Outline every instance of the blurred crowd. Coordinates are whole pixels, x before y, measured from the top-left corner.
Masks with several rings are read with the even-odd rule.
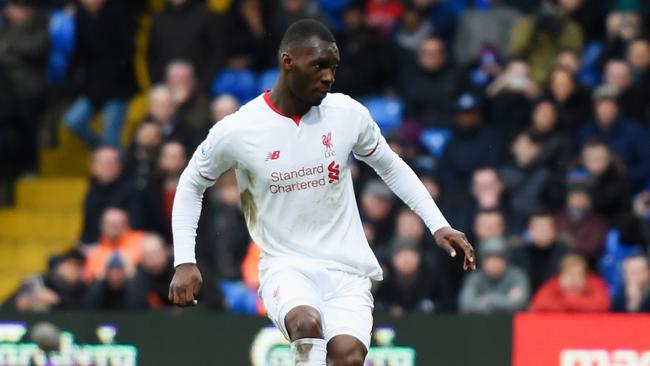
[[[492,313],[522,311],[650,311],[650,25],[650,2],[641,0],[274,0],[241,0],[225,1],[167,0],[161,11],[151,12],[151,3],[131,0],[0,0],[0,172],[6,178],[36,173],[38,137],[44,115],[52,114],[93,150],[90,185],[85,202],[83,231],[74,250],[48,260],[48,272],[27,280],[3,306],[23,310],[73,309],[160,309],[170,305],[166,295],[173,272],[171,252],[171,210],[177,182],[191,154],[213,124],[274,84],[278,41],[291,22],[306,17],[320,19],[334,30],[341,56],[333,91],[347,93],[367,105],[394,150],[414,169],[453,226],[466,233],[478,251],[479,270],[464,274],[460,258],[452,259],[438,249],[423,224],[368,167],[352,159],[351,166],[365,233],[385,272],[385,281],[374,285],[376,308],[396,314],[416,312]],[[229,171],[206,192],[197,237],[197,256],[204,280],[199,306],[244,313],[264,313],[256,296],[258,251],[247,232],[235,176]],[[152,12],[153,19],[147,33],[146,76],[152,86],[142,91],[133,62],[138,19]],[[120,143],[128,102],[138,91],[148,93],[148,113],[127,145]],[[89,122],[98,112],[103,114],[102,133],[92,130]]]

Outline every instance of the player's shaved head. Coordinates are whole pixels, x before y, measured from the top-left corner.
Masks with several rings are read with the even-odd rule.
[[[303,45],[314,37],[325,42],[335,42],[335,38],[331,31],[321,22],[311,19],[303,19],[294,23],[288,28],[283,37],[280,44],[279,51],[280,55],[284,52],[286,52],[298,45]]]

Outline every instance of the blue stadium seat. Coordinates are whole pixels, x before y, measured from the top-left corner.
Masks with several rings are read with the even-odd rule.
[[[581,58],[581,63],[582,67],[578,73],[578,80],[584,85],[588,87],[594,87],[601,84],[602,77],[600,67],[600,60],[603,50],[603,44],[599,42],[592,42],[587,44]]]
[[[279,71],[276,67],[272,69],[269,69],[260,73],[258,80],[258,93],[261,93],[272,88],[276,81],[279,75]]]
[[[222,280],[219,284],[219,288],[224,296],[226,308],[234,313],[247,314],[257,314],[257,296],[256,292],[251,290],[241,281],[234,281]]]
[[[377,97],[365,100],[363,103],[369,111],[372,117],[379,126],[382,133],[385,135],[392,131],[400,128],[402,123],[403,110],[404,108],[403,103],[400,99]]]
[[[64,82],[67,76],[71,57],[75,47],[75,18],[63,11],[53,11],[50,17],[49,28],[50,49],[48,62],[47,77],[48,82],[52,85],[59,85]]]
[[[342,15],[343,11],[347,6],[350,0],[319,0],[318,3],[321,14],[325,19],[333,31],[342,31],[344,24],[343,25]]]
[[[257,84],[257,79],[253,71],[246,69],[223,69],[217,76],[212,85],[211,91],[214,97],[224,94],[231,94],[239,99],[240,103],[244,104],[257,96],[258,85]]]
[[[642,245],[637,245],[623,244],[620,240],[620,231],[617,229],[611,229],[608,233],[605,239],[605,246],[604,251],[598,262],[598,271],[608,284],[610,296],[612,296],[623,286],[622,269],[623,261],[628,257],[643,252]]]
[[[420,141],[423,146],[427,149],[429,153],[438,158],[441,157],[447,144],[452,136],[452,130],[445,128],[428,128],[423,130],[420,136]]]

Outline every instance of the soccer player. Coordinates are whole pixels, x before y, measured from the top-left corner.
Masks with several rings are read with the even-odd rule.
[[[241,202],[251,236],[261,249],[259,293],[271,320],[290,342],[297,366],[362,366],[371,337],[373,300],[370,290],[372,279],[381,281],[382,271],[365,237],[356,204],[348,161],[350,153],[370,165],[387,184],[425,223],[434,236],[436,244],[455,257],[459,248],[464,253],[464,269],[475,269],[475,254],[464,234],[451,228],[424,186],[410,168],[390,148],[366,108],[346,95],[329,93],[339,61],[339,53],[332,33],[322,24],[313,20],[300,20],[291,25],[284,35],[279,48],[280,75],[272,90],[265,92],[216,124],[196,151],[180,179],[174,202],[172,221],[176,272],[170,285],[169,298],[176,304],[182,306],[194,305],[202,280],[195,262],[195,237],[204,191],[226,170],[234,167],[241,195]]]

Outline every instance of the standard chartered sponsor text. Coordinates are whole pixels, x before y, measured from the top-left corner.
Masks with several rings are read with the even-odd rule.
[[[320,164],[312,167],[304,167],[295,170],[283,172],[278,171],[271,173],[271,184],[269,185],[269,189],[272,194],[285,193],[320,187],[326,185],[324,164]]]

